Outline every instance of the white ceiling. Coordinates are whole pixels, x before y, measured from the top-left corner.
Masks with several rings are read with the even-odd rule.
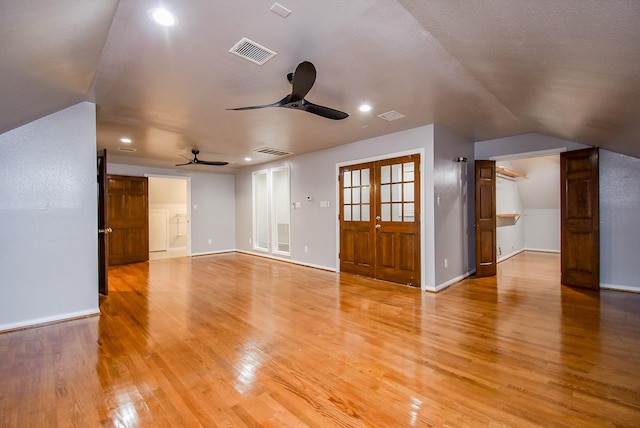
[[[301,154],[435,122],[476,141],[528,133],[541,133],[640,157],[640,0],[490,0],[484,1],[416,0],[326,0],[320,1],[278,0],[293,12],[285,19],[269,10],[276,1],[236,0],[162,0],[162,4],[175,13],[180,23],[172,28],[161,28],[149,19],[146,12],[161,0],[3,0],[0,6],[0,133],[86,99],[98,105],[98,148],[107,148],[118,162],[170,167],[197,146],[204,160],[231,160],[233,166],[243,166],[247,155],[256,163],[272,160],[273,156],[253,153],[254,149],[266,146]],[[292,90],[285,76],[305,59],[315,64],[318,76],[307,100],[350,113],[349,119],[334,121],[300,111],[277,108],[230,112],[227,108],[274,103]],[[262,67],[227,52],[244,36],[278,53]],[[122,136],[131,136],[136,153],[126,154],[117,151]],[[376,116],[393,109],[407,116],[391,123]],[[367,114],[357,111],[360,103],[370,102],[374,109]],[[207,170],[228,171],[230,167],[198,166]]]

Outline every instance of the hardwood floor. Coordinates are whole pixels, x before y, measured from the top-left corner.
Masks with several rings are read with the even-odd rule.
[[[109,297],[101,302],[101,316],[0,335],[0,427],[140,426],[271,427],[309,426],[376,427],[431,426],[468,427],[575,427],[640,426],[640,294],[606,291],[582,291],[559,286],[559,255],[524,253],[500,264],[497,278],[468,279],[437,294],[375,280],[317,270],[241,254],[159,260],[111,268]]]

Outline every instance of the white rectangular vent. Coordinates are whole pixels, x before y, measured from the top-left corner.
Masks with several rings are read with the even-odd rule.
[[[138,150],[134,148],[124,147],[118,147],[118,151],[132,153],[137,151]]]
[[[291,14],[291,10],[290,10],[283,6],[278,3],[274,3],[274,5],[269,9],[273,12],[284,18],[286,18]]]
[[[277,54],[273,51],[250,40],[246,38],[242,38],[236,45],[229,50],[229,52],[248,60],[258,65],[262,65]]]
[[[277,156],[284,156],[293,154],[292,152],[288,152],[277,149],[267,147],[263,147],[261,148],[255,149],[254,152],[272,155]]]
[[[377,116],[381,118],[388,121],[391,121],[399,119],[404,117],[406,116],[396,111],[392,110]]]

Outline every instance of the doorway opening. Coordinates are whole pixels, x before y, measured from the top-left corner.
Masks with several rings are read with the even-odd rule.
[[[556,153],[541,155],[520,157],[496,160],[496,257],[498,263],[525,251],[533,251],[560,254],[560,224],[560,155]]]
[[[191,254],[189,198],[190,192],[190,182],[189,177],[155,176],[148,176],[149,194],[149,260],[178,257],[185,257]]]

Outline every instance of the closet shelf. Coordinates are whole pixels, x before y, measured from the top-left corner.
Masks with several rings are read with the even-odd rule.
[[[518,213],[512,213],[506,214],[496,214],[497,219],[504,219],[504,222],[509,222],[502,225],[508,225],[510,224],[515,225],[519,219],[521,217],[525,215],[526,214]]]
[[[527,178],[526,174],[519,172],[503,166],[496,166],[496,174],[500,176],[512,179]]]

